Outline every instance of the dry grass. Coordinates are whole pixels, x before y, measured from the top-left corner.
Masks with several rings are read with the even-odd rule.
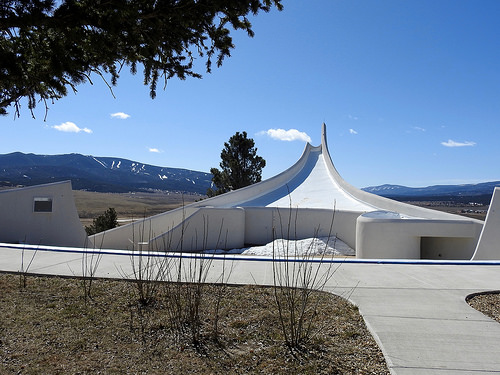
[[[484,221],[486,217],[486,215],[489,205],[478,206],[466,205],[457,203],[453,204],[444,204],[443,202],[423,201],[403,201],[406,203],[417,206],[435,210],[449,213],[457,215],[476,219]],[[465,209],[470,209],[482,211],[483,212],[477,213],[461,212]]]
[[[202,346],[193,349],[188,340],[177,336],[169,327],[161,292],[153,305],[141,310],[134,295],[134,286],[128,281],[95,280],[93,287],[93,300],[85,302],[80,280],[54,277],[28,277],[26,289],[19,287],[19,275],[0,274],[0,309],[2,316],[0,323],[0,372],[10,374],[20,373],[27,374],[53,373],[68,374],[120,374],[124,373],[173,374],[183,373],[216,374],[272,373],[277,374],[389,374],[384,358],[355,307],[339,297],[324,293],[317,293],[313,296],[319,300],[314,324],[321,328],[298,359],[291,357],[282,340],[277,315],[273,306],[273,291],[269,288],[250,286],[225,288],[220,310],[219,339],[215,340],[212,335],[212,317],[216,285],[208,287],[202,307]]]
[[[181,206],[184,204],[189,204],[201,198],[201,195],[174,193],[126,193],[122,194],[114,193],[102,193],[74,190],[73,192],[76,205],[80,218],[92,218],[101,214],[110,207],[114,207],[119,216],[142,218],[147,217],[168,211]]]

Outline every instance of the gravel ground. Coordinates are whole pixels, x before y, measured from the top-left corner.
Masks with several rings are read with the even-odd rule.
[[[500,291],[494,291],[496,292],[487,293],[476,295],[468,299],[468,302],[472,307],[500,323]]]

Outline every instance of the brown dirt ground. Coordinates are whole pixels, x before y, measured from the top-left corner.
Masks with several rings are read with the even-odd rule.
[[[222,374],[270,373],[277,374],[389,374],[383,355],[368,331],[356,307],[340,297],[325,293],[315,293],[314,298],[317,303],[311,316],[315,334],[293,357],[283,342],[283,336],[274,303],[274,289],[254,286],[225,287],[206,285],[200,310],[201,326],[199,345],[193,346],[189,333],[181,334],[173,330],[165,297],[168,288],[162,286],[153,303],[145,308],[139,308],[136,284],[132,282],[105,280],[94,280],[91,289],[92,299],[85,298],[83,280],[71,278],[43,277],[28,276],[24,288],[22,275],[0,274],[0,310],[2,314],[0,321],[0,374],[121,374],[125,373],[144,374],[177,374],[181,373]],[[220,292],[222,297],[219,313],[218,330],[214,331],[215,303]]]

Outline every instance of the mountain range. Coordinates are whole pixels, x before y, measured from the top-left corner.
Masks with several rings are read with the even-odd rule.
[[[424,200],[437,201],[452,201],[466,203],[470,201],[478,203],[489,204],[493,191],[496,186],[500,186],[500,181],[494,181],[475,184],[447,185],[436,185],[432,186],[415,188],[398,185],[391,185],[387,184],[363,188],[362,190],[385,197],[397,200],[415,200],[420,201]]]
[[[187,193],[204,194],[211,185],[212,174],[177,168],[160,167],[120,158],[106,157],[99,157],[78,154],[48,155],[27,154],[19,152],[0,155],[0,186],[29,186],[58,181],[71,180],[73,189],[105,192],[156,191],[174,191]],[[361,189],[371,193],[397,200],[432,200],[464,202],[474,201],[480,203],[488,204],[495,186],[500,186],[500,181],[475,184],[457,185],[438,185],[426,187],[415,188],[398,185],[386,185],[366,187]]]
[[[0,186],[28,186],[66,180],[71,180],[73,189],[103,192],[156,191],[176,191],[180,192],[204,194],[211,185],[212,174],[184,169],[159,167],[120,158],[106,157],[98,157],[78,154],[46,155],[26,154],[18,152],[0,155]]]

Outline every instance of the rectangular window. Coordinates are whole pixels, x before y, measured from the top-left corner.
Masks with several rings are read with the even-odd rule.
[[[49,198],[38,197],[34,198],[34,212],[52,212],[52,198]]]

